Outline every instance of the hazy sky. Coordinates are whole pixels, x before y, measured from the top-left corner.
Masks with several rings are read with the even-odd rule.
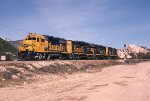
[[[123,44],[135,44],[150,47],[150,0],[0,0],[0,36],[5,37],[12,40],[21,39],[29,32],[33,32],[55,36],[73,40],[77,40],[109,46],[119,48],[123,47]]]

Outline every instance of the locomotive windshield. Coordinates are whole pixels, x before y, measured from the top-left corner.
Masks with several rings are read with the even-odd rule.
[[[25,38],[25,40],[36,40],[36,37],[27,37],[29,38]]]
[[[28,40],[36,40],[36,38],[35,37],[32,37],[28,38]]]

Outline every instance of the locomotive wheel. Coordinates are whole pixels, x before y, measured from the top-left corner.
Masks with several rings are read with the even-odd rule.
[[[45,60],[46,58],[46,53],[43,53],[42,55],[42,59]]]
[[[63,60],[67,60],[68,58],[69,57],[65,54],[61,54],[61,59]]]
[[[49,60],[51,57],[49,53],[47,59]]]
[[[42,54],[40,52],[38,58],[40,61],[42,58]]]
[[[61,54],[59,54],[59,60],[63,60],[63,55]]]
[[[30,55],[28,54],[26,54],[26,60],[30,60]]]
[[[74,59],[73,58],[73,55],[69,55],[68,58],[70,60]]]

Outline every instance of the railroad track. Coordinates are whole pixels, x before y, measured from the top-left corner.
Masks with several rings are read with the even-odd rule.
[[[17,64],[22,63],[28,64],[32,63],[47,62],[47,63],[52,62],[56,62],[54,63],[59,62],[69,62],[74,64],[81,63],[89,64],[94,63],[104,63],[102,62],[106,63],[110,63],[108,62],[113,63],[111,62],[122,63],[124,62],[129,63],[137,63],[143,61],[150,61],[150,59],[125,59],[127,60],[119,59],[114,59],[110,60],[44,60],[40,61],[42,60],[38,61],[16,61],[18,60],[12,61],[0,61],[0,64],[4,64],[13,63]]]
[[[17,61],[19,60],[11,61],[0,61],[0,64],[7,63],[27,63],[40,62],[55,62],[59,61],[60,63],[60,61],[64,62],[62,61],[67,62],[89,62],[100,61],[98,62],[105,61],[103,62],[108,61],[114,61],[123,60],[121,59],[114,59],[116,60],[112,59],[114,60],[44,60],[40,61],[42,60],[38,61]]]

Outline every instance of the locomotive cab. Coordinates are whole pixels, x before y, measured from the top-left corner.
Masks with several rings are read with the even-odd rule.
[[[44,39],[46,38],[42,36],[42,35],[34,33],[33,35],[33,33],[29,33],[25,38],[20,44],[19,49],[19,51],[24,52],[24,51],[29,52],[36,52],[34,51],[39,52],[45,52],[48,48],[48,42]]]
[[[45,40],[45,37],[39,34],[33,33],[29,33],[20,44],[19,47],[19,57],[20,55],[19,59],[21,57],[22,58],[26,57],[27,59],[27,57],[31,58],[35,58],[36,55],[40,53],[42,53],[48,51],[48,41]]]

